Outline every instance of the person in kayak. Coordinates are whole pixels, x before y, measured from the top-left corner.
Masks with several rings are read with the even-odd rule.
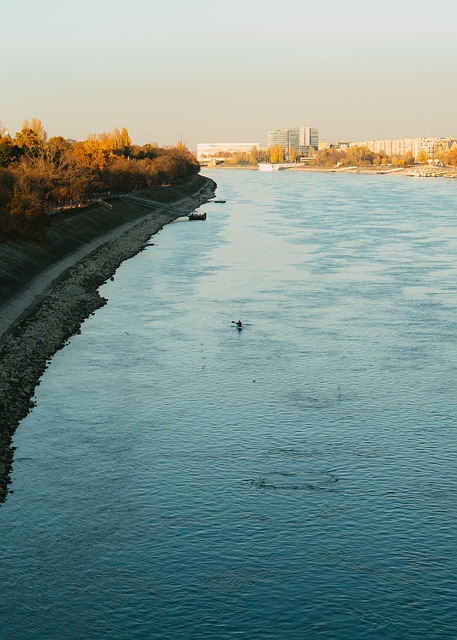
[[[241,320],[236,321],[238,322],[232,321],[233,325],[234,323],[238,328],[242,328],[243,326]]]

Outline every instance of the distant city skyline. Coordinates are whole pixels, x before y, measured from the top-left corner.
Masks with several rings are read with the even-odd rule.
[[[181,137],[193,151],[199,141],[256,140],[266,147],[266,131],[306,120],[318,128],[321,140],[365,140],[427,136],[457,136],[455,65],[455,32],[457,2],[451,0],[432,3],[421,0],[389,0],[373,5],[362,0],[337,3],[332,0],[264,0],[232,0],[229,4],[203,0],[173,0],[161,4],[140,0],[126,5],[118,0],[81,0],[77,4],[60,0],[17,0],[2,7],[3,29],[0,47],[3,62],[0,101],[0,120],[14,136],[26,119],[39,118],[50,135],[83,140],[90,134],[126,127],[134,143],[176,144]]]
[[[318,151],[319,139],[319,133],[318,128],[310,126],[306,124],[297,125],[299,126],[271,130],[267,132],[267,147],[270,148],[279,145],[289,157],[293,150],[299,155],[303,154],[308,155],[312,149]]]

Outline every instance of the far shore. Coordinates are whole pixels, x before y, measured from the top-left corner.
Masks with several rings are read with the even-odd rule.
[[[297,166],[289,167],[283,170],[289,172],[332,173],[349,173],[353,174],[376,175],[396,174],[408,176],[431,177],[457,178],[457,167],[445,167],[429,165],[414,165],[406,167],[382,166],[338,166],[316,165],[309,165],[297,164]],[[243,170],[258,171],[258,165],[218,165],[214,167],[205,167],[205,171],[234,169],[237,170]]]

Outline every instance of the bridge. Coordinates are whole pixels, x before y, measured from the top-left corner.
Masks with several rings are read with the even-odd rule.
[[[197,159],[201,167],[206,167],[213,168],[218,165],[225,164],[225,157],[197,157]]]

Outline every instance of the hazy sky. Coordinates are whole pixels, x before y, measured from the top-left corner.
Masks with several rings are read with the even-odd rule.
[[[228,0],[4,0],[0,3],[2,20],[1,39],[0,121],[14,134],[26,118],[39,117],[49,134],[84,140],[88,134],[126,127],[135,143],[175,144],[181,136],[193,150],[198,142],[258,142],[265,147],[267,130],[306,123],[319,128],[320,137],[330,141],[404,137],[457,135],[457,0]]]

